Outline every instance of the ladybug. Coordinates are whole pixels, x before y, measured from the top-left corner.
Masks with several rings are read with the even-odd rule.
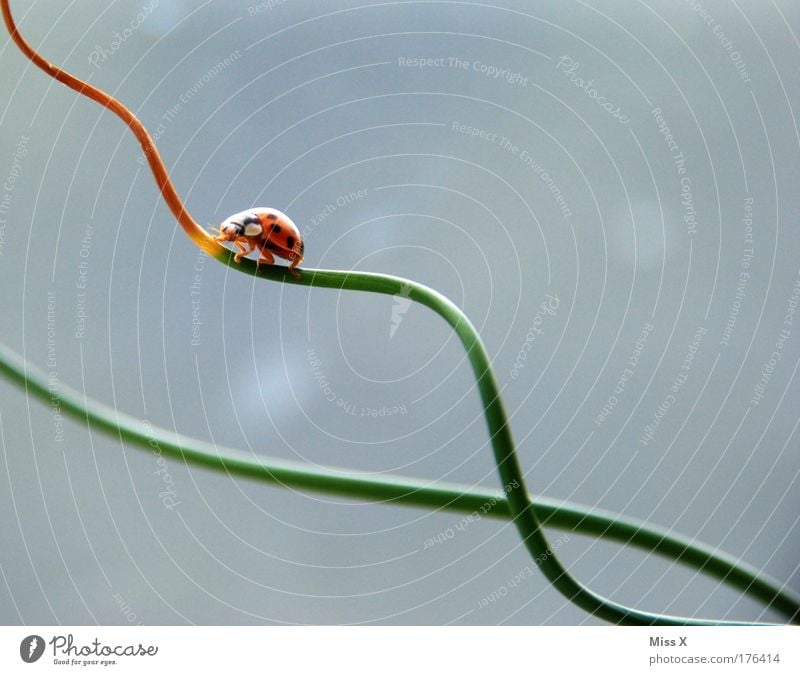
[[[298,228],[288,216],[277,209],[262,207],[257,207],[230,216],[217,228],[210,228],[219,234],[214,239],[218,242],[233,242],[239,250],[234,257],[235,262],[240,262],[241,258],[258,248],[261,253],[257,263],[274,264],[276,256],[290,261],[289,270],[297,279],[300,274],[294,269],[303,261],[304,243]]]

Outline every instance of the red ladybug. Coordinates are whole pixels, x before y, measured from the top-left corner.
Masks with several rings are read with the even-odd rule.
[[[298,228],[289,217],[277,209],[262,207],[257,207],[230,216],[218,227],[211,230],[218,232],[215,242],[233,242],[239,250],[233,259],[238,263],[243,257],[258,248],[261,253],[257,263],[274,264],[276,256],[290,261],[289,270],[296,278],[300,274],[294,269],[303,261],[304,243]]]

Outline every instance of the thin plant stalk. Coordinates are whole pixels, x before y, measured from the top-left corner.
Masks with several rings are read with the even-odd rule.
[[[450,324],[461,340],[475,375],[501,483],[505,486],[508,513],[533,559],[547,579],[569,600],[591,614],[612,623],[644,625],[715,625],[722,624],[753,625],[747,622],[715,621],[652,613],[624,606],[596,593],[582,584],[570,574],[550,548],[525,482],[515,449],[515,445],[488,354],[475,328],[461,310],[446,297],[421,284],[389,275],[340,271],[303,269],[295,279],[285,267],[260,266],[249,260],[236,264],[231,252],[220,245],[192,218],[174,187],[153,140],[143,125],[127,107],[113,97],[48,62],[29,45],[18,31],[10,11],[8,0],[0,0],[4,20],[13,40],[26,57],[50,76],[114,112],[132,131],[139,141],[161,193],[177,220],[195,245],[218,260],[240,271],[275,281],[343,290],[355,290],[395,295],[401,292],[412,300],[428,306]],[[242,464],[242,458],[230,457],[223,462],[216,448],[201,449],[190,444],[185,447],[173,440],[168,442],[174,453],[191,462],[228,470],[250,471],[255,467]],[[104,414],[93,417],[95,423],[106,431],[121,431],[121,424],[109,425],[111,410],[103,410]],[[798,607],[795,603],[791,618],[797,621]],[[87,411],[86,401],[73,412]]]
[[[27,395],[49,406],[57,403],[60,412],[87,426],[88,431],[99,431],[127,444],[197,466],[240,478],[347,498],[369,500],[373,503],[440,510],[482,518],[509,520],[513,516],[505,493],[480,490],[473,487],[443,482],[428,483],[405,477],[383,477],[327,467],[319,468],[296,462],[281,461],[212,444],[157,427],[94,400],[60,382],[56,382],[4,345],[0,344],[0,374],[24,389]],[[543,526],[570,531],[578,535],[595,536],[639,548],[690,566],[750,596],[791,620],[800,614],[800,598],[782,584],[739,560],[688,538],[641,521],[592,507],[537,497],[532,500],[534,513]]]

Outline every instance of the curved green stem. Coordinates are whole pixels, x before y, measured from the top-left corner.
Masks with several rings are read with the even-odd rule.
[[[499,473],[507,492],[502,501],[519,531],[527,548],[545,575],[564,596],[590,613],[611,622],[631,624],[702,625],[722,623],[654,614],[626,607],[598,595],[575,580],[550,551],[540,523],[541,516],[527,491],[511,433],[488,356],[476,330],[458,307],[442,295],[420,284],[388,275],[305,269],[296,279],[283,267],[262,267],[260,271],[252,260],[233,263],[233,254],[214,241],[190,215],[174,186],[152,138],[143,125],[126,106],[110,95],[54,65],[40,55],[20,34],[13,19],[8,0],[0,0],[3,19],[12,39],[25,56],[50,76],[109,109],[128,125],[139,141],[162,195],[178,222],[196,245],[220,261],[241,271],[278,281],[332,288],[404,295],[433,309],[452,326],[463,343],[477,380]],[[393,484],[403,495],[412,485],[309,470],[301,466],[268,464],[243,454],[226,451],[222,455],[217,448],[158,429],[158,439],[151,428],[143,436],[140,422],[98,403],[80,399],[76,393],[63,391],[63,408],[69,413],[87,420],[105,431],[142,444],[142,440],[160,443],[164,451],[196,463],[242,475],[295,484],[345,494],[386,495]],[[713,563],[718,571],[727,567],[725,579],[749,592],[758,587],[765,601],[778,607],[794,621],[798,620],[800,605],[797,599],[762,577],[730,560],[715,556],[706,549],[695,548],[686,542],[677,542],[669,554],[687,562],[705,560],[704,565]],[[35,373],[0,345],[1,372],[25,383],[29,393],[50,398],[52,394]],[[436,489],[413,488],[413,494],[425,494],[428,500],[442,496]],[[660,542],[651,540],[655,550],[667,550]],[[452,500],[462,504],[464,495],[458,494]],[[395,493],[397,499],[406,499]]]
[[[651,613],[624,606],[601,596],[581,584],[565,569],[556,555],[548,553],[549,546],[534,508],[515,449],[515,445],[488,354],[476,329],[462,311],[446,297],[423,285],[409,280],[382,274],[304,269],[301,278],[295,279],[283,267],[272,267],[259,270],[256,265],[246,265],[242,271],[279,281],[346,290],[359,290],[393,295],[400,294],[427,306],[445,319],[457,333],[464,347],[476,377],[499,475],[507,493],[506,498],[510,515],[532,557],[548,580],[567,598],[587,612],[612,623],[636,625],[714,625],[739,623],[696,619]],[[216,257],[222,262],[231,264],[224,254]]]
[[[547,578],[569,599],[596,616],[615,623],[655,625],[713,625],[732,622],[709,621],[649,613],[619,605],[585,588],[567,572],[555,555],[550,552],[540,523],[584,534],[593,534],[632,544],[691,565],[752,595],[796,622],[800,616],[800,599],[770,578],[732,558],[635,520],[574,505],[539,499],[534,503],[527,490],[488,355],[474,327],[460,310],[444,296],[420,284],[390,275],[303,269],[297,279],[284,266],[258,266],[250,259],[235,264],[232,253],[221,247],[211,255],[237,270],[272,280],[318,287],[405,295],[437,312],[455,329],[465,347],[477,379],[504,493],[489,493],[447,484],[430,485],[405,479],[378,478],[330,469],[317,469],[290,462],[267,461],[256,456],[216,446],[147,425],[141,421],[63,387],[56,392],[63,411],[119,438],[145,448],[156,443],[161,452],[195,464],[245,477],[333,494],[385,500],[397,504],[433,507],[465,513],[479,511],[488,503],[495,503],[485,516],[513,520],[529,551]],[[0,344],[0,372],[25,386],[28,393],[48,402],[54,394],[47,377]]]

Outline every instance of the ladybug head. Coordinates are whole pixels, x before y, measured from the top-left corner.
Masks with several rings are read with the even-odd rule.
[[[220,235],[218,241],[232,241],[244,237],[256,237],[261,235],[263,229],[260,221],[256,215],[245,213],[240,213],[226,219],[217,229]]]
[[[229,218],[222,223],[218,229],[221,239],[227,241],[232,241],[244,236],[244,226],[241,222],[236,220],[233,218]]]

